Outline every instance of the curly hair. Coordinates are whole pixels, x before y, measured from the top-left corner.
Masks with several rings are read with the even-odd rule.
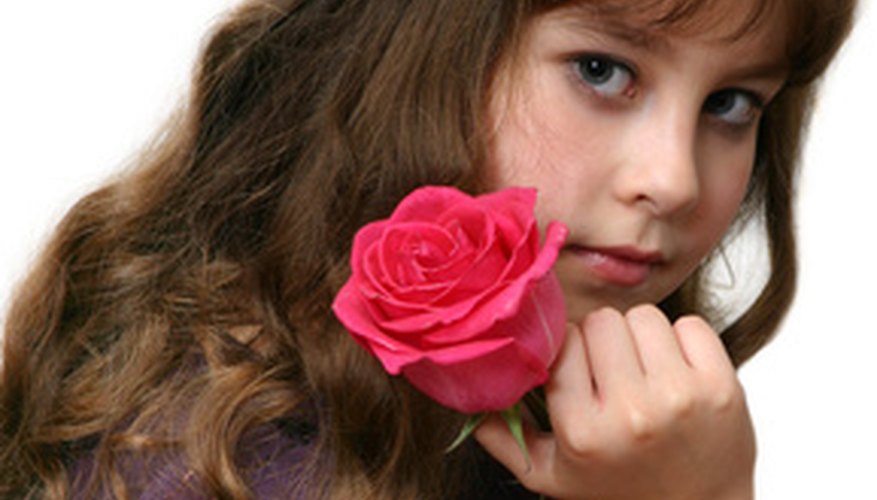
[[[260,0],[243,3],[217,25],[202,53],[189,99],[130,171],[82,199],[64,218],[16,295],[6,321],[0,394],[0,497],[67,498],[73,490],[73,469],[86,455],[94,460],[83,491],[122,498],[136,497],[144,485],[125,470],[135,464],[182,457],[194,485],[213,497],[249,498],[252,493],[239,452],[256,429],[271,423],[313,419],[320,432],[301,472],[312,479],[306,487],[328,498],[446,498],[452,485],[462,484],[475,450],[444,454],[462,420],[385,372],[348,337],[328,308],[348,272],[349,243],[359,226],[387,214],[411,189],[424,184],[449,184],[474,192],[484,190],[479,173],[486,149],[484,110],[494,71],[514,53],[530,18],[565,2],[526,0]],[[769,280],[754,303],[722,333],[729,353],[739,365],[771,338],[794,294],[795,269],[792,201],[800,146],[819,78],[850,28],[854,0],[803,0],[790,7],[778,0],[788,13],[790,79],[763,117],[751,189],[741,217],[763,214],[771,265]],[[715,2],[657,0],[635,3],[636,11],[652,13],[655,27],[669,28],[696,16],[707,16]],[[707,311],[703,278],[697,273],[662,305],[671,315]],[[613,1],[605,7],[630,7],[633,2]]]

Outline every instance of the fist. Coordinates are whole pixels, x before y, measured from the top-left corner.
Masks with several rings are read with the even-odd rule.
[[[502,422],[488,419],[475,434],[480,443],[530,490],[552,497],[567,499],[692,500],[751,499],[755,457],[755,439],[742,388],[717,333],[699,317],[685,317],[673,324],[653,305],[635,307],[623,315],[609,308],[591,313],[581,325],[570,325],[564,346],[544,390],[552,428],[551,434],[527,428],[526,437],[531,459],[529,465]]]

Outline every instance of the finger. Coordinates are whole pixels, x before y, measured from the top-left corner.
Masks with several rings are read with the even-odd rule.
[[[568,324],[566,338],[556,361],[552,369],[551,377],[545,387],[546,402],[548,406],[553,429],[563,429],[573,427],[582,420],[582,416],[591,410],[594,404],[594,385],[582,332],[575,324]]]
[[[603,399],[612,394],[625,394],[634,385],[641,384],[644,376],[636,346],[624,317],[616,310],[605,308],[589,314],[585,321],[584,331],[585,347],[595,384],[597,397]]]
[[[681,349],[689,365],[696,369],[707,371],[733,372],[734,368],[718,334],[702,318],[695,316],[686,316],[676,321],[674,328]]]
[[[687,368],[688,364],[682,352],[672,325],[663,313],[656,307],[652,305],[643,305],[631,309],[625,315],[632,333],[646,376],[659,375],[674,372],[681,368]]]
[[[541,434],[528,425],[524,425],[524,438],[527,448],[530,461],[528,462],[518,443],[507,426],[504,420],[496,414],[491,414],[476,430],[474,434],[476,439],[486,451],[505,467],[526,487],[531,490],[544,493],[544,486],[551,482],[547,479],[554,452],[554,441],[550,434]]]

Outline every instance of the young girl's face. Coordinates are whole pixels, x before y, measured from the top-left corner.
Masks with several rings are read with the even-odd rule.
[[[783,85],[783,43],[778,16],[765,15],[761,24],[741,37],[729,38],[747,14],[747,2],[737,2],[714,26],[684,34],[649,33],[622,19],[606,19],[580,7],[562,7],[535,18],[515,62],[497,75],[489,114],[495,130],[491,143],[489,172],[491,187],[530,186],[538,189],[537,217],[542,225],[556,219],[568,225],[571,233],[555,267],[566,296],[569,319],[577,321],[600,305],[624,309],[642,302],[659,302],[676,289],[719,241],[735,217],[747,187],[755,155],[758,124],[762,108]]]

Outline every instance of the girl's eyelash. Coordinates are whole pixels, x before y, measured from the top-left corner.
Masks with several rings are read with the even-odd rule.
[[[597,95],[598,99],[606,99],[605,103],[614,103],[613,99],[626,98],[633,98],[637,92],[638,73],[632,66],[616,57],[599,53],[583,53],[570,58],[575,78],[591,92]],[[703,105],[703,112],[727,126],[734,128],[743,128],[755,123],[766,105],[766,99],[756,92],[747,89],[731,87],[719,90],[709,95]]]
[[[714,93],[708,97],[703,106],[704,112],[711,115],[726,124],[733,127],[746,127],[756,121],[766,105],[766,99],[751,90],[735,88],[727,88]]]
[[[739,88],[729,88],[713,93],[710,97],[717,96],[737,95],[745,97],[756,109],[763,109],[766,105],[766,99],[755,92],[750,90]]]
[[[621,61],[614,57],[601,54],[581,54],[572,58],[571,62],[574,68],[577,78],[600,96],[609,98],[616,97],[631,97],[635,89],[635,83],[637,79],[636,71],[628,64]]]

